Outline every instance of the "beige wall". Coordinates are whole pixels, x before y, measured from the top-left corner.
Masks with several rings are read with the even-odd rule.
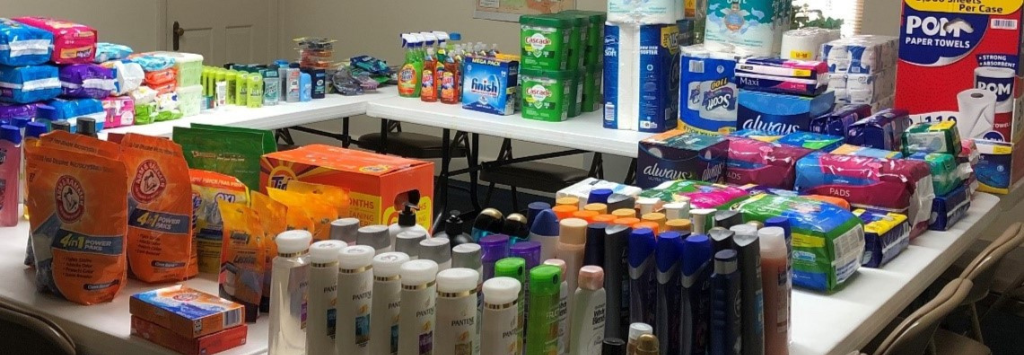
[[[164,40],[162,29],[164,23],[163,12],[164,0],[0,0],[0,17],[35,16],[47,16],[65,19],[89,25],[97,29],[101,41],[127,44],[137,51],[147,51],[163,49]]]
[[[897,36],[899,35],[900,19],[902,0],[865,0],[864,16],[862,30],[866,34]]]

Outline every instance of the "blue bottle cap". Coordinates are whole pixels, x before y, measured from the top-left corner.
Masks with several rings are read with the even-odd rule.
[[[633,230],[629,239],[629,265],[632,267],[638,267],[648,259],[654,251],[656,243],[654,233],[650,228],[642,228]]]
[[[779,227],[783,229],[787,238],[791,237],[791,220],[787,217],[773,217],[766,220],[764,226],[767,227]]]
[[[40,138],[44,134],[49,132],[46,124],[38,122],[29,122],[25,128],[25,137]]]
[[[595,203],[602,203],[606,204],[609,198],[613,193],[613,191],[609,189],[595,189],[590,192],[587,202],[588,204]]]
[[[680,258],[682,245],[682,237],[680,233],[676,232],[667,232],[660,234],[657,240],[656,261],[659,272],[668,272],[678,263]]]
[[[696,274],[700,269],[711,260],[712,246],[710,238],[705,235],[691,235],[684,240],[682,257],[683,261],[682,270],[683,275],[688,276]]]
[[[449,33],[449,40],[454,41],[459,41],[463,38],[461,38],[461,34],[457,32],[451,32],[453,33]]]
[[[726,249],[715,253],[714,272],[721,275],[734,273],[737,269],[737,251],[730,249]]]
[[[543,236],[556,237],[559,235],[560,225],[557,217],[553,211],[549,209],[545,209],[538,213],[534,220],[530,220],[531,225],[530,232],[532,234]]]
[[[13,119],[12,124],[20,129],[26,127],[29,122],[31,122],[31,119],[26,117],[18,117]]]
[[[22,140],[21,131],[17,126],[9,125],[0,126],[0,140],[4,140],[12,142],[16,145],[21,144]]]
[[[545,202],[537,202],[529,203],[528,208],[527,219],[528,223],[532,223],[540,212],[540,211],[545,210],[551,209],[551,205]]]

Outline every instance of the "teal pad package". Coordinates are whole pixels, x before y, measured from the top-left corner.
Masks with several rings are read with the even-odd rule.
[[[954,156],[950,154],[938,153],[915,153],[908,157],[908,159],[922,161],[928,164],[931,173],[936,197],[946,195],[961,185],[962,179],[958,169],[958,165]]]

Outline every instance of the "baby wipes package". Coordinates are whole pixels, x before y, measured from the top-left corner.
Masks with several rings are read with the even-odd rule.
[[[28,182],[31,236],[37,286],[67,300],[86,305],[112,301],[126,282],[127,268],[125,251],[127,227],[127,185],[119,182],[127,181],[126,167],[120,160],[117,145],[101,141],[85,136],[75,136],[66,132],[54,132],[44,136],[40,146],[26,149],[26,169]]]
[[[731,207],[743,214],[744,221],[755,221],[764,222],[771,217],[785,217],[790,220],[792,233],[792,255],[793,285],[807,289],[831,293],[839,290],[859,269],[865,248],[865,238],[861,220],[851,212],[826,202],[799,197],[787,197],[763,194],[749,198]]]
[[[785,145],[800,147],[808,149],[829,152],[844,144],[845,139],[841,136],[836,136],[806,132],[794,132],[779,139],[775,142]]]
[[[929,230],[945,231],[950,229],[966,215],[967,211],[970,207],[971,199],[969,188],[965,184],[960,184],[957,188],[944,195],[937,196],[932,204],[931,218],[929,222]]]
[[[106,119],[103,127],[106,129],[133,125],[135,120],[135,107],[134,102],[131,97],[125,96],[111,97],[104,98],[101,102],[106,115]]]
[[[50,32],[53,37],[53,48],[50,60],[56,64],[80,64],[93,62],[98,36],[97,32],[91,27],[63,20],[43,17],[18,17],[13,20]]]
[[[88,64],[75,64],[60,67],[59,76],[61,83],[62,91],[61,96],[70,98],[87,98],[102,99],[108,97],[116,88],[116,82],[111,70],[95,64],[90,63]]]
[[[737,185],[756,184],[767,187],[792,190],[794,186],[797,161],[812,153],[811,149],[790,145],[785,145],[729,136],[729,151],[726,170],[726,182]]]
[[[0,65],[13,66],[40,65],[44,63],[50,59],[53,36],[49,32],[5,18],[0,18]]]
[[[264,273],[270,272],[266,265],[267,258],[266,239],[259,216],[251,209],[243,204],[220,201],[218,205],[223,221],[223,247],[220,260],[219,283],[219,295],[230,300],[240,303],[244,306],[245,319],[246,323],[255,323],[259,315],[259,306],[263,291]]]
[[[670,25],[621,26],[611,25],[605,26],[604,119],[605,128],[658,133],[675,128],[678,123],[679,87],[680,74],[675,71],[679,69],[679,28],[674,23]]]
[[[906,158],[913,160],[925,162],[929,165],[932,177],[934,189],[936,196],[942,196],[947,194],[961,185],[963,181],[960,175],[959,168],[955,158],[953,155],[941,153],[914,153]]]
[[[850,126],[846,134],[846,142],[850,144],[884,150],[893,150],[900,151],[902,147],[902,135],[911,124],[907,111],[898,109],[882,110],[869,117],[856,122]]]
[[[736,130],[738,91],[734,75],[736,64],[740,56],[734,53],[730,46],[724,51],[713,51],[703,45],[681,47],[680,71],[679,126],[681,130],[712,135],[726,135]]]
[[[61,84],[57,67],[46,65],[37,65],[35,66],[24,66],[18,67],[0,66],[0,101],[5,102],[24,104],[47,100],[57,97],[61,92]]]
[[[244,307],[240,304],[181,285],[176,285],[154,290],[133,294],[129,300],[129,310],[133,317],[137,317],[173,332],[188,339],[193,339],[216,333],[223,330],[243,325],[242,313]]]
[[[861,266],[872,268],[880,268],[893,259],[909,246],[910,240],[910,225],[906,216],[902,214],[876,210],[859,209],[852,211],[864,222],[865,242],[866,246]]]
[[[752,129],[782,135],[800,131],[809,131],[813,120],[818,117],[831,111],[835,101],[833,92],[826,92],[815,97],[807,97],[741,89],[739,92],[737,129],[742,130]]]
[[[780,52],[783,33],[790,28],[791,20],[792,2],[788,0],[708,0],[704,36],[705,42],[715,42],[731,44],[749,51],[756,55],[765,56],[777,56]]]
[[[94,60],[94,62],[98,64],[110,61],[119,61],[128,58],[133,52],[132,48],[125,45],[105,42],[98,42],[96,45],[96,54]]]
[[[174,68],[175,63],[175,59],[170,57],[162,56],[156,56],[146,53],[130,55],[129,60],[138,64],[142,67],[145,72],[159,72]]]

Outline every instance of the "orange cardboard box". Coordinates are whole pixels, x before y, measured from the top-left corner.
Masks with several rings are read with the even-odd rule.
[[[218,353],[246,344],[247,340],[247,326],[243,324],[214,333],[196,338],[185,337],[170,330],[136,316],[131,316],[131,334],[135,335],[154,343],[184,355],[209,355]]]
[[[260,190],[265,193],[270,188],[286,189],[289,182],[294,180],[344,188],[350,195],[352,216],[359,219],[362,225],[389,225],[396,222],[399,214],[407,201],[418,205],[417,224],[430,230],[433,216],[434,167],[431,162],[388,156],[324,145],[308,145],[297,149],[264,155],[261,162]]]

